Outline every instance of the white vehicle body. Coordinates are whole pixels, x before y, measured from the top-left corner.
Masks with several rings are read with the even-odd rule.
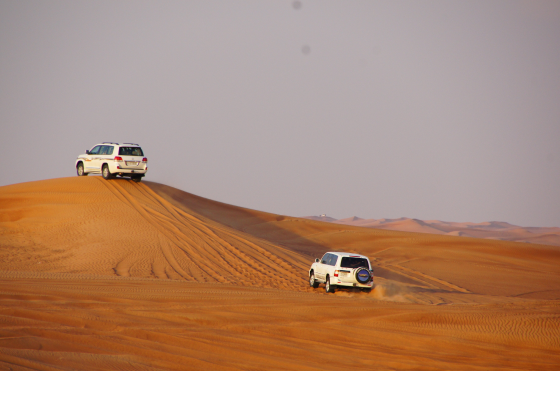
[[[310,286],[317,288],[320,283],[325,283],[325,288],[327,292],[334,292],[336,287],[355,287],[369,292],[373,286],[373,278],[374,276],[369,259],[365,256],[353,253],[337,252],[327,252],[320,261],[318,258],[311,266],[309,272],[309,280]]]
[[[134,143],[124,143],[104,142],[94,146],[76,159],[75,165],[78,176],[83,176],[92,173],[97,174],[101,173],[105,179],[110,179],[116,176],[129,176],[134,180],[139,181],[147,172],[147,160],[140,146]]]

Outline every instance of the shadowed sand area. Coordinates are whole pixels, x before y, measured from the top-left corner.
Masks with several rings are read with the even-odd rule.
[[[79,177],[47,180],[0,187],[0,369],[227,369],[560,369],[560,247],[446,235],[423,234],[358,227],[265,213],[215,202],[155,182],[136,183],[122,179],[106,181],[99,177]],[[307,283],[307,271],[313,259],[329,249],[367,254],[374,266],[377,286],[370,294],[343,289],[326,296],[322,287],[313,291]]]

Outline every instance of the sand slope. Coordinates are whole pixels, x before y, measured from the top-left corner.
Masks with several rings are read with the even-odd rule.
[[[44,272],[77,273],[157,278],[162,279],[183,279],[187,281],[233,283],[266,287],[302,287],[302,265],[303,257],[268,243],[248,239],[246,235],[216,223],[205,223],[195,216],[172,206],[143,184],[137,185],[128,180],[105,181],[98,177],[78,180],[71,178],[8,186],[1,193],[3,243],[0,255],[10,270]]]
[[[74,177],[0,187],[0,369],[457,369],[560,369],[560,248],[556,247],[454,236],[413,233],[350,226],[260,212],[208,200],[158,183],[135,183],[122,179],[105,181],[99,177]],[[311,290],[306,281],[310,263],[329,249],[367,254],[375,265],[376,287],[370,294],[345,289],[327,296],[322,288]]]

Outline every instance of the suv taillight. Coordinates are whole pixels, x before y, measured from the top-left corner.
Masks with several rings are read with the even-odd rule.
[[[147,158],[143,158],[142,162],[147,163],[148,161],[148,159]]]
[[[114,161],[121,161],[121,162],[123,161],[122,157],[118,156],[115,156]]]
[[[334,272],[334,276],[337,277],[338,277],[339,273],[339,270],[335,270]]]

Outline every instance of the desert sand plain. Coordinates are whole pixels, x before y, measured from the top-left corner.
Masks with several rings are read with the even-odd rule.
[[[47,180],[0,187],[0,370],[465,370],[560,370],[560,247],[475,238],[374,229],[271,214],[211,201],[161,184],[88,176]],[[322,287],[313,290],[307,283],[307,272],[312,260],[328,250],[356,252],[369,256],[374,266],[376,287],[369,293],[340,290],[327,296]]]

